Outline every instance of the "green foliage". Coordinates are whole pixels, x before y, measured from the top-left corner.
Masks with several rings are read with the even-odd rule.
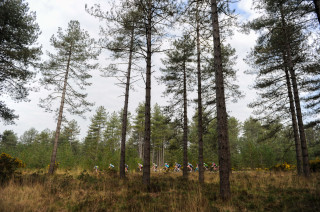
[[[18,168],[22,168],[26,166],[25,165],[20,159],[16,158],[13,157],[8,154],[4,153],[1,153],[0,158],[0,183],[3,183],[13,176],[15,172]]]
[[[11,96],[13,100],[18,101],[26,100],[29,92],[28,83],[35,75],[35,72],[30,70],[30,66],[35,67],[41,53],[41,47],[37,46],[36,42],[40,33],[39,27],[36,22],[36,16],[35,12],[30,12],[28,4],[23,0],[6,0],[0,2],[0,74],[1,72],[0,81],[0,95],[7,94]],[[14,119],[18,117],[12,109],[8,108],[4,101],[0,101],[0,120],[2,120],[6,123],[14,123]]]
[[[104,131],[106,125],[107,115],[105,108],[101,106],[97,108],[96,113],[91,119],[91,123],[89,127],[87,135],[84,141],[83,152],[83,154],[86,166],[84,167],[88,168],[92,167],[96,165],[102,166],[102,164],[96,164],[99,156],[102,155],[103,149],[103,145],[102,147],[101,143],[103,140],[103,129]]]
[[[11,130],[5,130],[1,136],[0,141],[1,141],[0,145],[3,147],[8,148],[12,148],[16,146],[18,141],[18,139],[15,133]]]
[[[22,136],[20,137],[20,141],[21,143],[29,145],[33,143],[34,142],[35,142],[37,135],[38,137],[38,131],[34,128],[32,128],[24,132]]]
[[[54,166],[54,170],[57,170],[59,168],[60,162],[55,161]],[[50,166],[50,165],[49,163],[47,166],[48,170]]]
[[[88,32],[81,29],[78,21],[73,20],[68,23],[68,28],[64,31],[59,26],[57,35],[53,35],[50,40],[51,45],[54,47],[55,53],[48,53],[49,59],[41,65],[41,71],[43,76],[39,82],[49,90],[53,87],[54,91],[49,94],[46,98],[40,100],[40,106],[44,108],[47,111],[52,112],[52,105],[53,101],[62,99],[61,98],[62,93],[65,93],[63,106],[69,113],[79,115],[91,110],[92,103],[86,101],[87,94],[81,91],[85,90],[86,86],[92,85],[88,81],[92,76],[89,72],[97,68],[97,64],[90,64],[91,60],[96,60],[100,52],[97,48],[94,48],[95,41],[90,37]],[[59,112],[59,108],[56,108],[55,112]]]

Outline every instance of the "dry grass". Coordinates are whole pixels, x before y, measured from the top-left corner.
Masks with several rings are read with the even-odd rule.
[[[81,170],[63,171],[58,171],[55,176],[48,176],[41,172],[35,172],[31,170],[27,170],[7,184],[0,187],[0,211],[140,211],[182,211],[186,212],[205,211],[320,211],[320,174],[313,174],[309,180],[298,176],[292,172],[279,172],[279,173],[259,171],[234,172],[231,177],[232,199],[224,203],[219,197],[219,173],[205,173],[205,183],[202,187],[197,182],[198,177],[197,173],[190,174],[188,182],[183,181],[180,173],[160,173],[152,174],[151,185],[148,189],[141,184],[141,173],[130,173],[126,182],[119,180],[117,175],[110,173],[103,173],[99,176]]]

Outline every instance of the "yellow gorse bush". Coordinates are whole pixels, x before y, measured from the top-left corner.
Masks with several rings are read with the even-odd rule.
[[[3,167],[5,164],[6,163],[12,163],[18,168],[23,168],[25,167],[25,163],[23,163],[23,161],[18,158],[14,158],[8,154],[6,153],[1,153],[0,158],[0,170],[2,165]]]
[[[4,182],[14,175],[15,171],[19,168],[23,168],[25,167],[25,163],[23,163],[23,161],[17,158],[15,158],[10,155],[6,153],[1,153],[0,158],[0,182],[2,183]]]
[[[272,167],[271,169],[278,171],[288,171],[296,169],[296,166],[291,164],[289,164],[286,162],[285,162],[281,164],[278,164]]]

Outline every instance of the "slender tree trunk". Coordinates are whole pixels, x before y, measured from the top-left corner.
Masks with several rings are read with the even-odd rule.
[[[121,179],[125,178],[125,146],[127,129],[128,109],[129,96],[130,86],[131,73],[132,59],[133,52],[134,36],[134,27],[133,25],[131,31],[129,59],[127,73],[127,77],[125,93],[125,99],[123,112],[122,123],[122,128],[121,145],[120,164],[120,177]]]
[[[56,128],[54,144],[49,170],[48,174],[49,173],[51,176],[54,172],[55,164],[58,145],[58,141],[60,133],[62,120],[64,106],[66,91],[68,77],[69,71],[70,62],[71,58],[72,50],[72,46],[71,44],[69,51],[66,70],[64,81],[64,84],[62,94],[60,106],[59,111],[58,120]]]
[[[291,47],[290,49],[289,37],[287,33],[287,27],[285,19],[283,14],[282,5],[280,5],[280,11],[282,24],[282,28],[285,36],[285,47],[287,55],[286,57],[291,77],[292,84],[293,88],[295,104],[296,108],[298,123],[300,139],[302,152],[303,163],[303,167],[304,175],[307,177],[311,176],[310,175],[310,171],[307,146],[306,138],[304,130],[304,126],[303,122],[299,95],[297,83],[296,76],[293,63],[292,60]]]
[[[162,144],[162,161],[161,166],[164,166],[165,157],[164,144]]]
[[[96,147],[95,158],[95,162],[97,162],[98,158],[99,143],[100,139],[101,130],[101,126],[99,124],[98,129],[98,134]]]
[[[315,12],[316,12],[319,24],[320,24],[320,0],[313,0],[315,7]]]
[[[296,116],[294,102],[291,85],[289,72],[287,68],[287,63],[284,68],[285,68],[286,80],[287,87],[289,100],[290,102],[290,109],[292,120],[292,124],[296,149],[297,168],[297,170],[299,175],[301,175],[303,173],[302,162],[301,143],[300,142],[298,129]],[[286,61],[284,52],[283,55],[284,61]]]
[[[139,156],[142,160],[143,158],[143,139],[141,135],[141,133],[139,133]]]
[[[148,186],[150,185],[150,136],[151,132],[150,125],[150,116],[151,106],[150,108],[151,100],[151,57],[152,53],[151,48],[151,38],[152,10],[152,1],[150,0],[148,2],[147,8],[148,12],[147,20],[146,33],[147,42],[146,73],[146,92],[145,113],[145,129],[144,150],[144,155],[143,176],[143,183]]]
[[[217,122],[219,153],[219,162],[220,170],[219,168],[220,182],[220,193],[221,197],[225,200],[230,199],[231,194],[230,189],[229,173],[230,169],[230,160],[228,130],[228,126],[226,109],[224,89],[224,83],[222,66],[221,51],[221,47],[219,27],[218,17],[217,4],[216,0],[211,0],[212,20],[213,33],[214,45],[214,60],[216,87],[216,97],[217,101],[216,105],[217,111]]]
[[[184,61],[183,63],[183,91],[184,111],[184,115],[183,122],[184,120],[183,129],[183,178],[186,179],[188,178],[188,173],[187,169],[188,157],[187,155],[188,151],[188,146],[187,148],[188,142],[188,125],[187,106],[187,94],[186,75],[186,65]]]
[[[201,76],[201,72],[200,47],[200,27],[199,6],[199,0],[197,0],[196,23],[197,22],[196,26],[197,52],[197,69],[198,89],[198,151],[199,156],[198,160],[199,160],[198,164],[199,174],[199,181],[200,183],[204,183],[204,178],[203,157],[203,134],[202,113],[202,87],[201,82],[202,78]]]

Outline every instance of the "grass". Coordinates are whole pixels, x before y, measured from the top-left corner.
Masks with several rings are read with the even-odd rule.
[[[197,184],[198,173],[191,173],[187,182],[183,181],[180,173],[157,173],[152,175],[150,188],[145,188],[142,184],[141,173],[130,173],[126,181],[120,180],[116,174],[108,173],[102,173],[99,177],[94,173],[78,170],[64,171],[60,170],[53,176],[48,176],[40,171],[24,170],[21,175],[16,177],[6,184],[0,187],[0,211],[140,211],[182,211],[186,212],[205,211],[320,211],[320,173],[315,173],[309,180],[299,176],[292,172],[274,172],[256,171],[234,172],[230,177],[232,196],[231,200],[224,202],[219,197],[219,173],[205,173],[205,185]]]

